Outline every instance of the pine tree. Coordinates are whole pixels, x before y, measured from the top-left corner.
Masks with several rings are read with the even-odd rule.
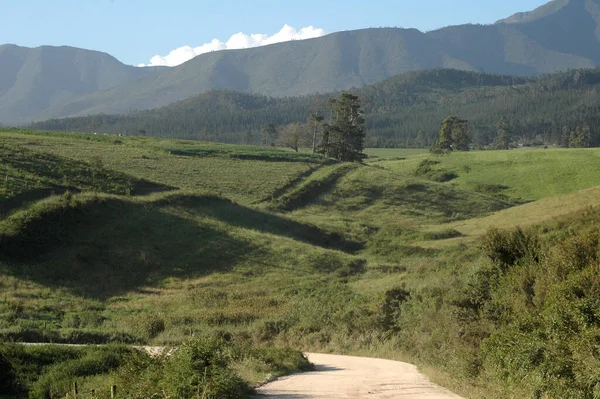
[[[332,108],[332,124],[324,124],[323,141],[321,151],[329,157],[337,159],[341,161],[361,161],[365,156],[362,152],[364,147],[365,133],[364,128],[365,120],[362,113],[360,101],[358,96],[348,93],[343,93],[338,100],[329,101]]]
[[[470,137],[468,129],[468,121],[454,116],[448,116],[443,122],[440,128],[439,138],[432,148],[432,152],[443,153],[453,151],[469,151]]]

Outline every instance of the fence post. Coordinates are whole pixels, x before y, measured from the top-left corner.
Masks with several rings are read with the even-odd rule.
[[[73,382],[73,390],[74,398],[77,399],[78,391],[77,382]]]
[[[116,397],[117,391],[117,387],[116,385],[112,385],[110,391],[110,395],[111,399],[114,399]]]

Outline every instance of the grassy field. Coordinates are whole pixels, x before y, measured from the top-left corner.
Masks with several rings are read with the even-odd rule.
[[[513,201],[532,201],[569,193],[595,186],[600,185],[600,149],[519,149],[506,151],[483,151],[463,153],[455,153],[450,156],[441,156],[433,157],[423,154],[422,158],[412,157],[404,161],[384,161],[377,164],[402,174],[413,173],[424,158],[439,162],[431,167],[435,170],[441,170],[457,174],[452,184],[462,188],[487,194],[496,195],[500,194]]]
[[[289,347],[293,349],[365,354],[416,361],[435,378],[468,397],[487,397],[504,389],[529,389],[503,380],[476,367],[480,344],[489,334],[476,319],[460,320],[459,304],[475,277],[490,263],[479,247],[480,238],[492,227],[544,226],[556,236],[580,219],[578,213],[598,204],[599,150],[523,150],[458,153],[436,158],[421,150],[368,150],[367,164],[341,164],[305,153],[297,154],[286,150],[149,138],[20,132],[0,132],[0,210],[0,339],[7,341],[180,344],[198,336],[224,336],[243,345]],[[445,182],[435,181],[448,174],[455,177]]]

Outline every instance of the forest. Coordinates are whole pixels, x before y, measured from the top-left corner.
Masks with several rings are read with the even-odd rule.
[[[442,69],[406,73],[378,83],[349,91],[360,98],[365,115],[366,147],[422,148],[431,146],[437,140],[441,123],[451,114],[468,121],[471,144],[474,148],[487,148],[492,146],[498,135],[498,125],[501,120],[512,128],[512,146],[553,145],[567,147],[575,142],[571,137],[586,136],[577,146],[594,147],[600,145],[599,110],[600,68],[556,73],[534,78],[506,76]],[[300,97],[273,98],[261,95],[221,90],[213,90],[162,108],[132,112],[126,115],[95,115],[73,118],[53,119],[28,126],[36,129],[151,136],[244,144],[286,145],[275,137],[265,138],[265,126],[274,126],[279,133],[288,129],[290,124],[301,124],[306,131],[304,137],[311,137],[312,124],[316,116],[323,118],[326,124],[332,117],[331,97],[337,97],[339,93],[318,94]]]

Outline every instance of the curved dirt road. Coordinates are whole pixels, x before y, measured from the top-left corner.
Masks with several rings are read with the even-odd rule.
[[[258,389],[256,398],[267,399],[317,399],[358,398],[381,399],[393,398],[412,399],[460,399],[460,397],[428,381],[412,364],[380,359],[318,354],[307,354],[310,360],[316,367],[317,371],[283,377]]]

